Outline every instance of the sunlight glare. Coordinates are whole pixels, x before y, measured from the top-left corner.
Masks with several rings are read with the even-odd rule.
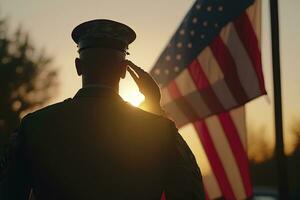
[[[122,98],[129,103],[134,106],[137,107],[144,101],[144,97],[140,92],[136,91],[130,91],[132,92],[122,93],[121,94]]]

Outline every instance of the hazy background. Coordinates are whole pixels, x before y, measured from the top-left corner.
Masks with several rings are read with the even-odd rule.
[[[137,39],[129,48],[130,54],[129,58],[138,65],[149,71],[186,13],[194,2],[193,0],[162,0],[158,1],[134,0],[119,1],[113,0],[63,0],[53,0],[49,1],[43,0],[0,0],[0,15],[8,17],[11,29],[21,24],[24,30],[29,32],[35,46],[42,48],[55,59],[54,63],[58,70],[59,74],[60,87],[50,103],[63,100],[74,95],[81,85],[80,78],[76,75],[74,60],[77,55],[77,48],[70,36],[72,29],[81,22],[98,18],[105,18],[120,21],[132,27],[137,32]],[[300,72],[298,54],[300,50],[300,27],[297,23],[300,19],[300,0],[285,0],[279,1],[281,52],[282,86],[283,98],[283,112],[285,136],[288,152],[293,149],[293,138],[290,128],[293,123],[300,118],[300,96],[298,87],[300,83],[299,77]],[[266,127],[260,137],[266,137],[272,146],[274,142],[273,113],[273,98],[270,39],[270,28],[269,5],[267,0],[263,0],[262,47],[263,68],[268,96],[261,97],[247,104],[247,126],[261,131],[260,127]],[[139,103],[143,98],[131,78],[127,76],[121,83],[120,92],[123,98],[135,104]]]

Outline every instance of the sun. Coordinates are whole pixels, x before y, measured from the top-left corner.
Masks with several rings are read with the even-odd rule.
[[[122,93],[120,94],[123,99],[132,105],[136,107],[137,107],[143,102],[145,98],[144,97],[140,92],[136,91],[132,91],[130,92]]]

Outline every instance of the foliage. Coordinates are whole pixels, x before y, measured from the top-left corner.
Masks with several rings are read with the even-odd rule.
[[[21,116],[22,116],[27,112],[43,105],[48,101],[57,87],[57,80],[56,71],[51,67],[52,63],[52,59],[45,55],[44,51],[39,51],[35,49],[29,37],[29,34],[23,31],[21,27],[17,28],[14,32],[10,33],[8,29],[7,20],[5,19],[0,19],[0,143],[0,147],[6,142],[9,135],[18,125]]]
[[[298,148],[300,148],[300,120],[298,119],[299,120],[294,120],[292,125],[291,128],[291,132],[293,137],[295,149]]]
[[[273,155],[274,148],[274,144],[267,133],[266,127],[262,126],[263,127],[257,127],[253,125],[249,128],[247,136],[247,147],[248,157],[250,161],[257,162],[262,162],[266,160],[271,158]]]

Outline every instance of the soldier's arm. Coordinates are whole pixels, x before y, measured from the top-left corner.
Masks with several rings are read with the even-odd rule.
[[[194,156],[192,152],[188,146],[175,127],[172,127],[172,132],[170,144],[169,149],[169,157],[167,165],[166,180],[165,188],[166,200],[171,199],[180,200],[178,199],[187,200],[205,200],[205,195],[204,190],[201,173]]]
[[[155,114],[164,116],[165,114],[160,105],[160,101],[161,97],[160,90],[158,86],[151,76],[141,68],[137,66],[129,60],[124,61],[127,66],[128,66],[127,70],[136,83],[138,87],[140,92],[145,96],[145,100],[143,101],[139,107],[144,110]]]
[[[24,135],[20,129],[11,134],[9,146],[5,149],[5,153],[0,157],[0,200],[25,200],[29,199],[30,189],[31,189],[26,162],[24,154],[25,154],[24,147]]]

